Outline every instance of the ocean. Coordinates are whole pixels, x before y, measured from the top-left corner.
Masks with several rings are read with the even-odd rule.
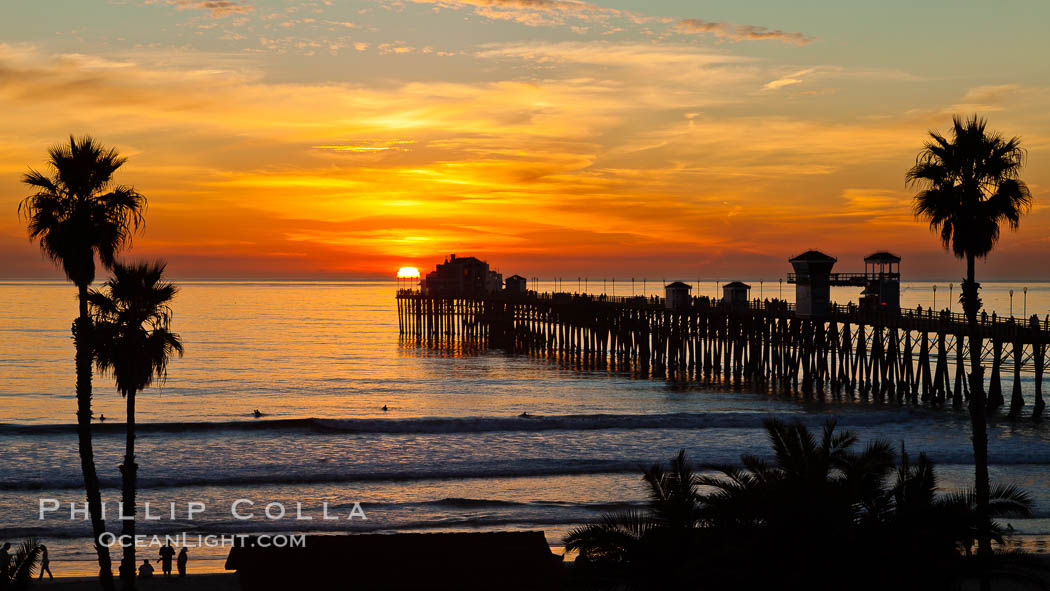
[[[817,401],[721,386],[676,383],[601,370],[579,370],[548,359],[507,355],[498,351],[436,350],[399,338],[394,298],[396,282],[184,282],[174,305],[174,329],[185,340],[186,356],[171,363],[167,381],[138,395],[140,506],[149,501],[159,519],[139,522],[139,533],[198,536],[249,533],[436,531],[542,529],[555,548],[570,529],[611,509],[644,504],[641,469],[684,448],[693,463],[730,463],[744,453],[769,455],[761,421],[773,415],[818,427],[831,418],[865,440],[880,438],[932,456],[945,491],[968,486],[973,473],[966,411],[839,399]],[[0,282],[0,542],[38,535],[49,545],[56,575],[94,573],[89,523],[70,514],[69,503],[84,501],[76,440],[73,350],[69,327],[76,313],[75,288],[60,282]],[[1024,486],[1035,498],[1035,517],[1010,521],[1021,547],[1046,552],[1050,534],[1050,426],[1000,418],[990,424],[992,477]],[[115,532],[125,405],[108,376],[95,376],[94,410],[108,419],[95,430],[96,461],[111,513],[107,525]],[[1017,284],[984,283],[985,308],[1006,316],[1012,288],[1014,316],[1048,313],[1050,283]],[[190,547],[191,571],[220,570],[226,548]],[[907,283],[901,292],[904,307],[933,304],[933,283]],[[755,282],[751,296],[778,297],[780,285]],[[938,308],[948,305],[949,285],[937,284]],[[715,295],[718,284],[703,281],[693,294]],[[853,289],[832,293],[840,304],[857,297]],[[1022,384],[1031,409],[1032,374],[1025,373]],[[630,295],[631,282],[618,280],[615,295]],[[41,500],[60,509],[40,515]],[[656,295],[662,284],[649,280],[645,289]],[[586,290],[599,291],[603,283],[590,280]],[[1004,372],[1004,392],[1010,392],[1010,372]]]

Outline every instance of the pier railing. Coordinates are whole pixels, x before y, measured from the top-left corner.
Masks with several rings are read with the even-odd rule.
[[[964,313],[924,308],[893,310],[865,309],[853,303],[844,304],[830,303],[827,314],[810,317],[815,320],[859,323],[887,327],[930,327],[947,324],[955,332],[969,332],[969,320]],[[530,292],[523,294],[510,294],[500,292],[477,298],[495,301],[540,302],[567,304],[606,304],[648,310],[662,310],[666,308],[665,298],[657,296],[613,296],[602,294],[584,294],[572,292]],[[983,313],[978,316],[977,324],[986,339],[993,336],[1033,338],[1050,337],[1050,314],[1040,320],[1035,314],[1027,320],[1013,317],[1001,317]],[[748,310],[753,313],[796,316],[797,310],[794,303],[777,299],[750,299],[746,305],[703,296],[690,297],[689,304],[673,311],[681,313],[702,309]],[[426,297],[419,290],[400,289],[397,297]]]
[[[511,352],[557,358],[578,367],[629,369],[644,375],[658,375],[674,381],[715,380],[799,388],[805,393],[846,390],[866,398],[961,406],[969,396],[970,355],[991,366],[984,376],[990,409],[1004,406],[1002,372],[1013,373],[1009,411],[1015,417],[1031,401],[1034,415],[1041,416],[1044,406],[1042,387],[1050,341],[1050,322],[1032,319],[1025,323],[981,314],[975,333],[963,315],[947,311],[863,309],[853,304],[830,306],[826,315],[802,316],[793,304],[778,300],[735,302],[696,296],[669,310],[663,298],[652,296],[612,296],[571,293],[497,293],[474,297],[446,297],[402,289],[397,296],[399,328],[403,338],[434,347],[462,346],[499,348]],[[1034,375],[1034,391],[1026,398],[1022,388],[1022,373]]]

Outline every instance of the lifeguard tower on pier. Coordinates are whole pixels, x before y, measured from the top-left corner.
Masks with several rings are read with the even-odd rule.
[[[885,251],[879,251],[865,258],[865,271],[861,273],[831,273],[837,259],[819,251],[810,250],[789,260],[796,271],[788,274],[787,282],[796,284],[796,315],[803,317],[823,316],[829,314],[831,305],[830,286],[854,286],[863,288],[860,300],[860,310],[900,311],[900,257]]]
[[[865,258],[865,288],[862,293],[861,308],[865,310],[883,310],[899,312],[900,308],[900,257],[885,251],[879,251]]]
[[[833,276],[831,270],[838,259],[816,250],[810,250],[788,260],[796,272],[788,274],[788,283],[796,283],[796,314],[803,317],[828,315],[830,305],[830,288]]]

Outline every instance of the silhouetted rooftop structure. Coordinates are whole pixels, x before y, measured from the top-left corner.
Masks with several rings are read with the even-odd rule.
[[[690,297],[691,286],[680,281],[676,281],[665,286],[665,309],[672,310],[683,310],[688,308],[691,302],[691,295]]]
[[[815,250],[809,250],[790,259],[789,262],[828,262],[832,263],[837,262],[837,259],[822,252]]]
[[[503,286],[502,275],[489,269],[489,264],[473,256],[461,257],[452,254],[442,263],[437,265],[434,271],[431,271],[421,283],[423,292],[432,295],[443,297],[478,297],[500,291]]]
[[[723,302],[732,306],[746,306],[748,303],[750,285],[739,281],[733,281],[722,286],[723,294]]]
[[[886,251],[880,251],[867,256],[864,260],[865,263],[898,263],[902,260],[900,257]]]
[[[506,293],[515,294],[527,294],[527,279],[519,275],[515,274],[505,279],[504,285]]]

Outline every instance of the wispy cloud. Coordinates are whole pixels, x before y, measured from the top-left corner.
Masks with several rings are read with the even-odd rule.
[[[207,10],[213,18],[218,18],[235,14],[246,13],[254,10],[254,6],[246,2],[240,2],[229,0],[146,0],[146,4],[157,4],[162,3],[175,6],[179,10]]]
[[[734,40],[774,40],[797,45],[806,45],[815,39],[800,32],[787,32],[779,30],[771,30],[764,26],[742,25],[710,21],[692,18],[678,21],[673,28],[678,32],[688,34],[712,34],[718,37]]]
[[[769,82],[763,86],[763,90],[774,90],[788,86],[802,83],[805,76],[811,74],[817,70],[814,68],[807,68],[776,79]]]
[[[152,49],[105,55],[56,54],[24,45],[0,45],[0,110],[9,115],[0,136],[0,210],[13,211],[24,190],[16,180],[26,166],[41,163],[48,145],[70,133],[92,133],[132,157],[120,174],[151,198],[150,227],[136,244],[135,256],[167,256],[175,273],[283,275],[384,272],[407,264],[428,265],[444,252],[471,250],[506,265],[558,259],[569,249],[581,264],[618,266],[636,256],[649,269],[656,264],[693,269],[717,258],[731,270],[748,253],[768,253],[781,268],[787,255],[808,248],[815,234],[839,255],[850,245],[892,242],[902,248],[937,248],[922,225],[910,220],[901,176],[923,140],[923,129],[946,122],[938,112],[921,121],[785,110],[779,93],[754,92],[768,81],[817,78],[804,70],[782,70],[760,59],[739,57],[686,43],[573,42],[489,45],[465,58],[490,74],[483,79],[432,79],[275,82],[261,71],[269,55],[236,53],[236,59],[186,50],[176,59]],[[39,260],[14,216],[0,217],[0,251],[13,254],[0,262],[0,276],[13,273],[10,260]],[[1025,222],[1045,236],[1050,218],[1038,211]],[[374,44],[361,59],[384,51]],[[902,84],[876,76],[877,84]],[[970,98],[994,98],[994,90]],[[1040,127],[1025,135],[1038,140]]]
[[[627,11],[602,7],[578,0],[412,0],[412,2],[422,4],[431,4],[447,8],[470,8],[480,16],[495,20],[507,20],[530,26],[558,25],[565,24],[567,19],[587,21],[591,22],[632,15]]]

